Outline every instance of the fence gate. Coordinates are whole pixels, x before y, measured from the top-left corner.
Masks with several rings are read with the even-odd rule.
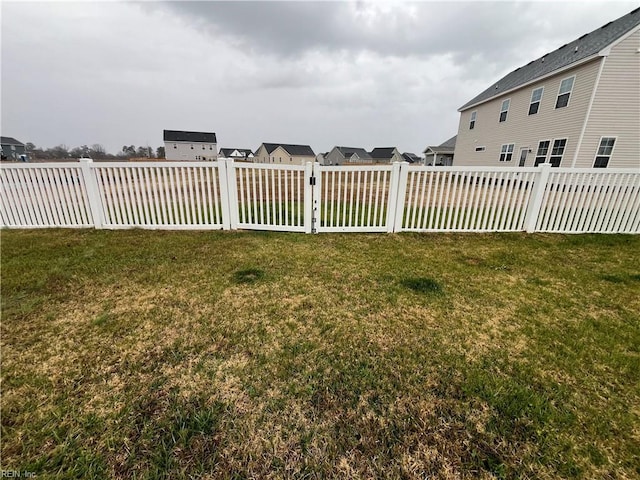
[[[395,207],[398,192],[396,187],[400,172],[400,164],[344,167],[345,166],[322,166],[315,163],[314,168],[313,204],[314,222],[314,231],[319,232],[392,232],[394,227]]]
[[[283,165],[248,163],[236,163],[230,162],[227,171],[228,176],[231,229],[241,229],[282,231],[312,233],[312,177],[313,167],[310,163],[306,165]]]

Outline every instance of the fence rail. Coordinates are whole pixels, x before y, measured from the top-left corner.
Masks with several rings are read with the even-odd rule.
[[[404,164],[362,166],[274,165],[239,163],[224,159],[216,162],[118,162],[97,164],[89,161],[32,165],[3,165],[0,169],[0,223],[5,228],[41,228],[60,227],[77,228],[222,229],[247,229],[304,232],[471,232],[514,231],[572,233],[640,233],[640,169],[586,169],[552,168],[547,164],[526,168],[427,167]]]

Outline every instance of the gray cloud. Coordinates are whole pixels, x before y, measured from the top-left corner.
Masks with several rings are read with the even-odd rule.
[[[553,46],[588,29],[600,27],[598,20],[589,22],[595,11],[602,9],[602,5],[588,3],[577,8],[576,3],[472,2],[420,2],[371,3],[357,2],[186,2],[151,3],[149,8],[164,8],[189,21],[194,27],[212,36],[228,38],[241,48],[261,54],[269,54],[284,57],[298,56],[310,50],[335,51],[351,51],[368,50],[384,56],[426,56],[450,54],[460,63],[474,57],[494,62],[528,60],[541,41]]]
[[[163,128],[217,131],[221,146],[256,147],[264,140],[311,144],[319,152],[339,143],[364,146],[395,145],[404,150],[419,151],[456,133],[458,122],[457,108],[505,73],[635,8],[633,3],[380,3],[308,2],[44,3],[4,3],[2,19],[2,134],[45,146],[102,143],[113,153],[126,144],[160,146]],[[38,25],[37,34],[26,32],[22,25]]]

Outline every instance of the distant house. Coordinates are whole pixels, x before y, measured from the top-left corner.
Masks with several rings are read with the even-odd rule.
[[[217,142],[215,133],[183,131],[164,130],[165,157],[167,160],[190,161],[213,161],[217,159]]]
[[[235,160],[244,161],[252,161],[254,157],[253,151],[250,149],[225,148],[224,148],[219,149],[219,156],[225,158],[230,158]]]
[[[26,149],[24,144],[14,138],[10,137],[5,137],[0,137],[1,153],[1,157],[4,161],[4,159],[15,160],[15,161],[19,160],[26,161],[27,157]]]
[[[424,150],[425,158],[425,165],[446,166],[453,166],[454,154],[456,144],[457,136],[455,136],[437,146],[429,146]]]
[[[308,162],[314,162],[317,157],[309,145],[298,145],[270,143],[262,143],[256,152],[254,161],[261,163],[288,164],[294,164],[303,165]]]
[[[379,164],[390,164],[396,162],[400,162],[405,161],[401,153],[394,147],[376,147],[369,153],[372,159],[372,163]]]
[[[455,152],[455,165],[505,166],[526,167],[548,162],[554,167],[613,167],[621,168],[640,167],[640,7],[632,12],[574,40],[512,71],[465,104],[459,109],[460,119]]]
[[[335,146],[325,157],[325,165],[363,164],[373,164],[373,159],[369,153],[363,148],[353,147]]]
[[[422,163],[423,159],[423,158],[413,153],[409,152],[404,152],[403,154],[402,152],[403,161],[405,161],[411,164],[418,164]]]

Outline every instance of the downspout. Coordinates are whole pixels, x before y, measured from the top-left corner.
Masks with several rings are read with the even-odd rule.
[[[602,59],[598,72],[595,83],[590,100],[588,106],[585,118],[578,141],[571,166],[573,168],[575,167],[581,147],[581,146],[593,105],[601,76],[607,58],[606,54]]]

